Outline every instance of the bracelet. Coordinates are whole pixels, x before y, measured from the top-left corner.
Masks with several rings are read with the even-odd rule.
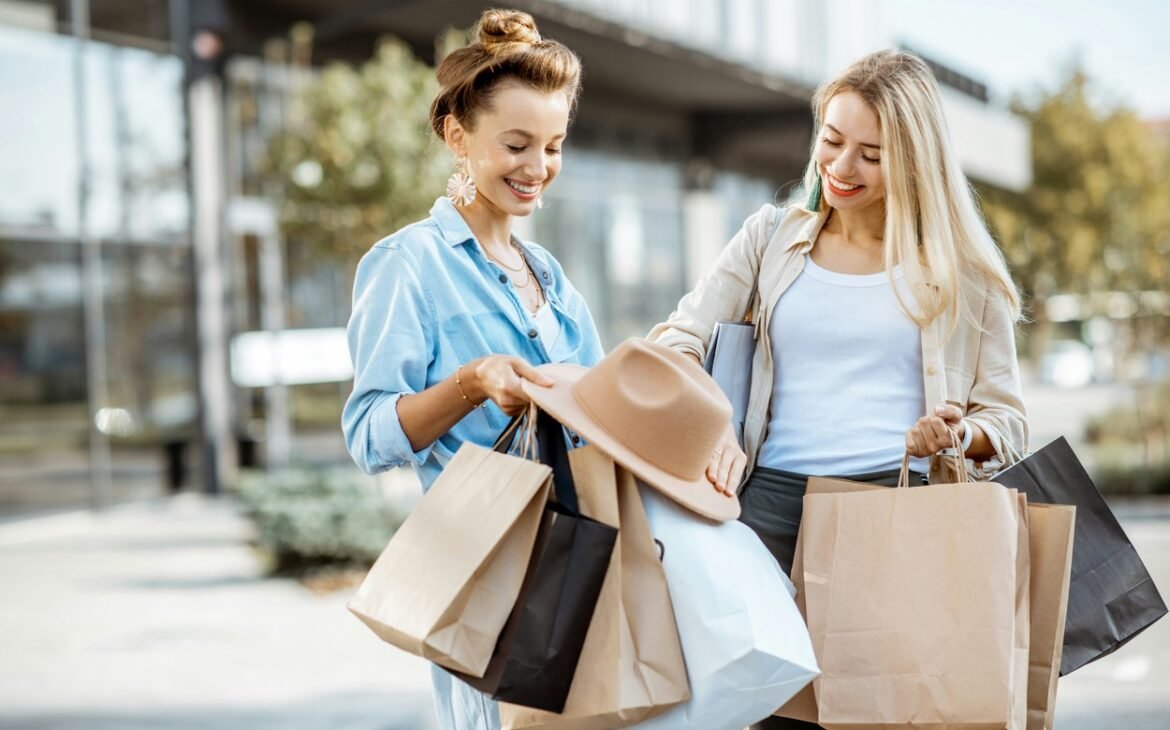
[[[974,435],[973,431],[967,419],[963,418],[960,422],[962,424],[964,431],[960,445],[960,455],[964,455],[971,445],[973,441]]]
[[[456,384],[463,399],[469,403],[472,403],[473,409],[476,408],[483,407],[486,401],[481,402],[477,404],[471,402],[471,399],[466,394],[462,386],[461,379],[461,369],[463,365],[461,365],[457,368],[456,375]]]

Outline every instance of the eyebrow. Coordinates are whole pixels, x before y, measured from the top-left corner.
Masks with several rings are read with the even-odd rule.
[[[500,134],[513,134],[518,135],[530,140],[534,138],[534,135],[522,129],[510,129],[503,132]],[[564,138],[566,134],[558,134],[551,139],[558,140]]]
[[[826,123],[825,126],[831,130],[838,135],[843,137],[846,136],[831,124]],[[862,142],[861,145],[870,148],[880,150],[880,145],[866,143]]]

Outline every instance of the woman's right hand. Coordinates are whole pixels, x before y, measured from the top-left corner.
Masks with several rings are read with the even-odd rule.
[[[528,397],[521,388],[521,380],[527,380],[537,385],[548,387],[555,384],[522,358],[505,355],[490,355],[471,362],[463,368],[472,372],[467,395],[477,404],[486,398],[492,400],[506,415],[513,416],[522,412],[530,402]]]

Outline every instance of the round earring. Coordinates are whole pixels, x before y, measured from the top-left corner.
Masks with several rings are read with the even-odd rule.
[[[455,172],[449,177],[446,189],[446,197],[450,199],[454,205],[461,207],[469,206],[475,200],[477,193],[477,187],[467,170],[467,159],[461,156],[455,160]]]

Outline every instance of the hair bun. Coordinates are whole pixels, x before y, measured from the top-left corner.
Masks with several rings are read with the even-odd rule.
[[[496,55],[508,48],[520,44],[532,45],[542,40],[532,16],[522,11],[493,9],[484,11],[478,24],[477,33],[479,42],[489,54]]]

